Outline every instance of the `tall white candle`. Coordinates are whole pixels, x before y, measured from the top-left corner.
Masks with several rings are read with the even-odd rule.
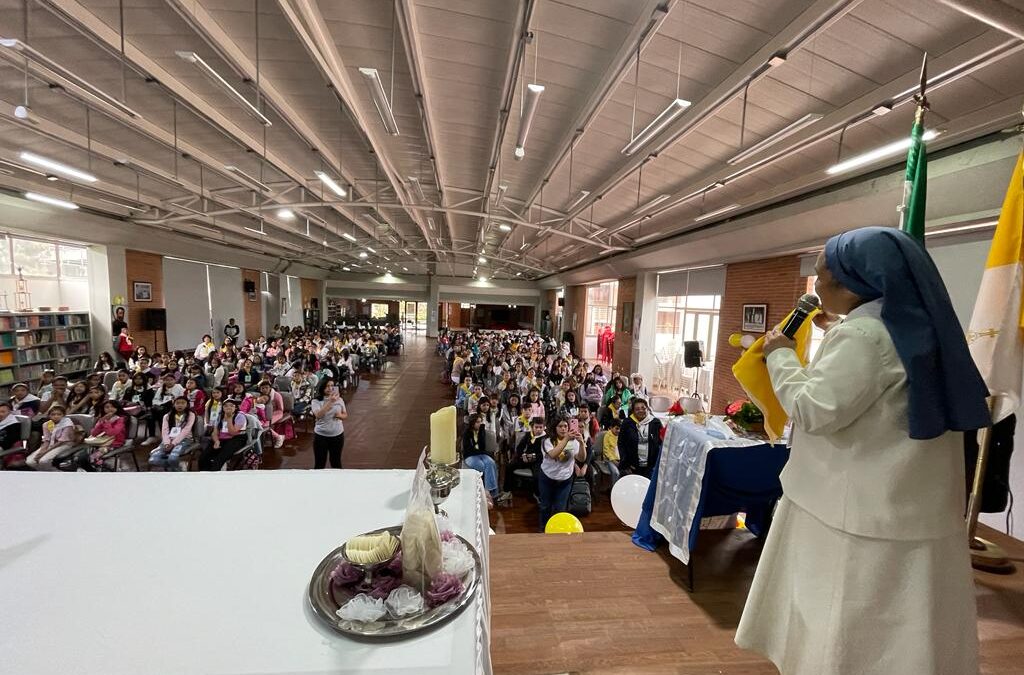
[[[439,464],[454,464],[456,460],[456,431],[457,411],[455,406],[447,406],[431,414],[430,421],[431,440],[430,447],[430,458],[432,462]]]

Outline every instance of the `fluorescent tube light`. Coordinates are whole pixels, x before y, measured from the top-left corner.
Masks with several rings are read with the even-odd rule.
[[[33,192],[26,192],[24,195],[26,199],[70,210],[79,209],[78,205],[72,202]]]
[[[570,211],[580,204],[584,200],[592,193],[588,190],[581,190],[577,198],[567,207],[567,211]]]
[[[508,184],[500,184],[497,188],[496,196],[494,202],[494,207],[499,208],[502,206],[505,195],[508,188]]]
[[[516,272],[516,273],[515,277],[516,276],[518,277],[522,275],[522,273],[520,272]]]
[[[149,210],[149,207],[144,205],[127,203],[104,197],[100,197],[99,201],[131,211],[145,211]]]
[[[61,65],[20,40],[0,38],[0,47],[16,52],[19,61],[23,59],[49,71],[58,78],[63,80],[82,93],[104,105],[111,107],[131,117],[139,117],[138,113],[117,99],[98,88]],[[27,119],[27,115],[25,117],[17,116],[22,119]],[[28,109],[23,106],[18,106],[25,109],[27,113]]]
[[[740,204],[731,204],[707,213],[706,213],[694,218],[695,222],[703,221],[731,211],[739,208]]]
[[[691,106],[691,102],[683,99],[676,98],[649,124],[638,134],[621,150],[622,154],[629,155],[633,154],[648,143],[684,112],[687,108]]]
[[[416,177],[408,177],[408,180],[411,186],[411,190],[419,205],[426,202],[426,200],[419,179]]]
[[[818,113],[808,113],[799,119],[791,123],[778,131],[746,149],[743,150],[731,158],[727,160],[728,165],[736,164],[750,157],[796,133],[806,127],[822,119],[823,115]]]
[[[399,131],[395,117],[390,103],[387,98],[377,69],[361,67],[359,71],[365,79],[375,106],[385,128],[389,134],[395,136],[399,135]]]
[[[344,188],[335,181],[331,176],[320,170],[315,170],[314,173],[319,180],[329,189],[339,197],[345,197],[347,193]]]
[[[285,220],[293,220],[295,217],[295,213],[291,209],[285,208],[280,208],[276,213],[277,216]]]
[[[348,240],[356,244],[357,240],[352,234],[346,232],[342,234],[343,237]]]
[[[638,207],[631,213],[638,214],[650,209],[671,197],[669,194],[661,194]]]
[[[427,223],[430,230],[433,231],[435,230],[435,226],[433,218],[429,217],[427,219]]]
[[[525,155],[525,147],[530,129],[532,125],[541,94],[545,91],[545,86],[538,84],[528,84],[523,105],[521,119],[514,152],[514,156],[516,160],[521,160]]]
[[[351,268],[347,266],[346,266],[342,268],[344,270],[342,271],[350,272],[351,270]]]
[[[483,256],[479,256],[478,258],[478,262],[482,264],[486,263],[487,261],[487,259]]]
[[[235,175],[240,181],[244,185],[258,191],[267,193],[271,192],[271,188],[234,165],[224,166],[225,170]]]
[[[368,253],[364,251],[360,251],[358,255],[358,257],[362,259],[366,259],[368,257]]]
[[[520,247],[520,250],[523,250],[527,248],[529,244],[525,242],[524,241]]]
[[[825,171],[830,175],[841,173],[866,165],[881,159],[894,156],[909,149],[912,141],[909,136],[899,140],[860,154],[831,166]],[[922,136],[923,141],[928,141],[937,137],[941,133],[936,130],[926,130]]]
[[[406,267],[404,266],[403,265],[402,270],[407,272],[410,270]]]
[[[479,281],[482,282],[487,282],[487,277],[483,275],[482,274],[479,278]]]
[[[51,159],[37,155],[31,152],[24,151],[18,156],[23,160],[29,163],[43,168],[55,173],[74,179],[91,183],[96,182],[97,178],[93,175]]]
[[[181,59],[194,65],[206,76],[223,90],[239,102],[245,111],[256,119],[263,125],[267,127],[272,126],[272,122],[265,116],[237,90],[215,70],[193,51],[175,51]]]
[[[498,225],[498,229],[503,232],[511,232],[512,228],[509,224],[505,223],[501,223]]]
[[[997,220],[983,222],[966,225],[955,226],[928,231],[924,232],[926,237],[930,236],[964,232],[983,229],[993,228],[997,226],[998,222]]]
[[[365,249],[371,253],[372,253],[376,254],[377,252],[375,249],[370,246],[366,246]]]

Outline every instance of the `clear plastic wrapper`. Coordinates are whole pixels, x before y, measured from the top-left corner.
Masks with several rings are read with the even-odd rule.
[[[426,471],[422,455],[413,482],[401,536],[402,550],[402,569],[404,582],[422,594],[430,588],[431,580],[441,571],[442,559],[441,538],[435,516],[430,486],[426,479]]]

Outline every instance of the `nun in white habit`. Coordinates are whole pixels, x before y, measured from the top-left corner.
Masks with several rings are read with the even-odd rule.
[[[784,489],[737,632],[736,644],[766,655],[784,675],[974,675],[978,672],[975,594],[965,524],[964,456],[961,432],[987,426],[986,388],[974,364],[938,271],[921,244],[904,233],[890,228],[863,228],[830,239],[818,261],[816,290],[826,311],[846,318],[829,329],[812,363],[801,367],[792,341],[773,330],[766,339],[767,368],[779,400],[793,421],[791,457],[781,476]]]

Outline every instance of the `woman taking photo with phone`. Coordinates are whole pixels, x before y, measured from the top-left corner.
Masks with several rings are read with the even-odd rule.
[[[560,419],[555,425],[555,441],[545,440],[538,481],[540,522],[540,531],[543,532],[548,521],[552,515],[566,510],[572,485],[576,462],[586,462],[586,448],[579,431],[570,431],[568,419]]]
[[[343,420],[347,419],[347,410],[333,379],[325,379],[321,385],[318,395],[311,403],[311,411],[315,419],[313,448],[314,452],[314,469],[325,469],[329,458],[331,468],[342,469],[341,457],[344,445],[344,427]]]

